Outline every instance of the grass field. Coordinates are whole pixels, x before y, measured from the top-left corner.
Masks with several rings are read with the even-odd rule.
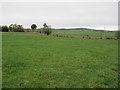
[[[107,37],[116,38],[115,33],[117,32],[113,31],[115,32],[108,32],[94,31],[88,31],[74,30],[53,30],[53,33],[52,34],[64,35],[73,36],[87,36],[87,35],[91,37],[99,37],[106,38]]]
[[[102,31],[104,32],[100,31],[89,31],[75,30],[52,30],[52,35],[56,35],[69,36],[84,37],[82,36],[87,37],[89,37],[102,38],[100,37],[105,38],[111,38],[116,39],[117,38],[116,35],[116,31],[108,32]],[[8,33],[7,34],[8,34],[12,33],[12,35],[15,34],[15,35],[18,34],[16,35],[24,34],[22,35],[26,34],[30,34],[41,35],[40,33],[36,32],[23,32],[25,33],[21,32],[10,32]],[[7,33],[3,33],[4,34],[6,34]]]
[[[5,35],[3,35],[2,53],[2,57],[3,61],[2,60],[3,74],[3,88],[114,88],[118,87],[118,41],[116,40],[103,40],[91,39],[69,38],[59,37],[47,36],[23,35],[26,33],[17,33],[13,32],[15,33],[8,33]],[[109,36],[111,36],[114,34],[105,34]],[[53,33],[59,33],[54,31]],[[20,35],[17,34],[22,34]]]

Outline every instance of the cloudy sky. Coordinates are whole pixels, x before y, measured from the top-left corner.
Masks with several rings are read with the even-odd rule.
[[[0,10],[0,14],[2,21],[3,22],[0,22],[3,25],[10,25],[11,23],[22,24],[24,27],[29,28],[30,28],[31,24],[33,23],[37,24],[38,27],[42,27],[43,23],[47,23],[49,25],[54,28],[65,28],[80,27],[100,29],[104,29],[104,26],[106,30],[117,30],[118,28],[118,3],[116,2],[1,2],[0,5],[1,9]]]

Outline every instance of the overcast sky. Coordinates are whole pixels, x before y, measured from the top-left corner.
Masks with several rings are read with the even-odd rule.
[[[105,29],[113,30],[117,30],[118,28],[118,3],[116,2],[2,2],[0,5],[1,7],[0,12],[2,15],[2,20],[1,24],[4,25],[9,25],[12,23],[21,24],[25,27],[29,27],[30,29],[31,24],[35,23],[38,27],[42,27],[43,23],[47,23],[49,25],[54,28],[63,28],[80,27],[84,27],[100,29],[104,29],[105,26]]]

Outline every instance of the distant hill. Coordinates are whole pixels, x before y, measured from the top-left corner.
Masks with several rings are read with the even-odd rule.
[[[92,30],[94,29],[84,28],[68,28],[70,29],[66,28],[60,28],[55,30]],[[54,27],[53,29],[55,29]]]
[[[68,28],[70,29],[66,28],[58,28],[60,29],[51,28],[54,30],[78,30],[91,31],[98,31],[107,32],[111,32],[113,31],[103,30],[94,29],[86,28]]]
[[[61,28],[57,29],[53,28],[51,29],[60,30],[84,30],[97,31],[105,31],[103,30],[99,30],[86,28],[68,28],[70,29],[65,28]]]

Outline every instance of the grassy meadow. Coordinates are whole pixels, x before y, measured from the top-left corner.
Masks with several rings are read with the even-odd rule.
[[[118,40],[109,40],[91,39],[69,38],[60,37],[48,36],[39,36],[39,33],[25,32],[11,32],[7,33],[3,33],[2,38],[2,70],[3,70],[2,74],[3,88],[117,88],[118,86]],[[65,31],[55,30],[54,29],[53,34],[75,35],[85,35],[105,37],[115,37],[113,32],[103,32],[102,34],[98,32],[94,32],[91,34],[90,32],[84,31]],[[36,34],[34,35],[29,35],[31,34]]]
[[[105,38],[109,37],[110,38],[114,38],[115,39],[116,38],[115,34],[116,32],[115,31],[111,32],[107,32],[103,31],[104,32],[100,31],[92,31],[86,30],[88,31],[78,30],[53,30],[53,33],[52,34],[64,35],[71,36],[81,36],[81,37],[89,35],[87,36],[91,37],[95,37],[100,38],[100,37]]]

